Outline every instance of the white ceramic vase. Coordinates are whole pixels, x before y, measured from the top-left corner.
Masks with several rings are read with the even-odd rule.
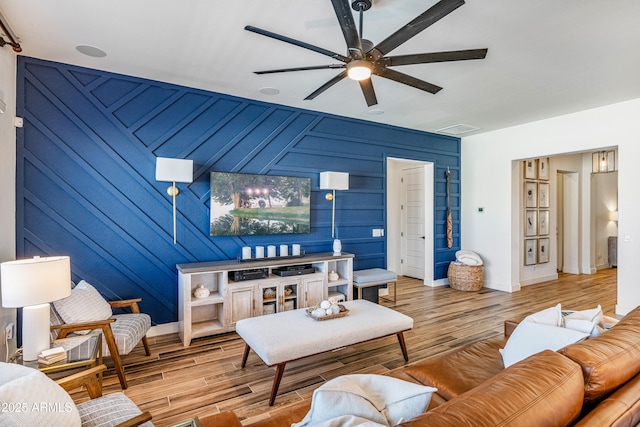
[[[341,246],[341,241],[338,239],[334,239],[333,244],[333,254],[334,256],[338,256],[341,255],[342,245]]]

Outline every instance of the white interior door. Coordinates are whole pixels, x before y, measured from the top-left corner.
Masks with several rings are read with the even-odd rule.
[[[564,185],[563,173],[558,172],[557,175],[557,204],[556,202],[557,210],[556,229],[557,249],[556,251],[557,255],[557,271],[563,271],[564,259],[564,193],[563,195],[564,190],[563,183]]]
[[[579,177],[578,173],[564,173],[563,177],[563,260],[562,271],[567,273],[576,274],[580,273],[579,264],[580,257],[579,246],[579,238],[580,234],[579,221]]]
[[[418,167],[407,168],[402,170],[402,189],[401,214],[402,218],[401,243],[401,259],[402,275],[420,279],[424,279],[425,275],[425,254],[426,250],[425,246],[426,242],[425,227],[426,216],[425,207],[425,169],[423,165]]]

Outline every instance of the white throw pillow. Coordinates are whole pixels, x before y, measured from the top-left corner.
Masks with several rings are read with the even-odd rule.
[[[0,417],[0,426],[37,426],[60,427],[73,427],[81,425],[80,415],[72,399],[66,391],[40,371],[20,365],[0,362]]]
[[[564,317],[564,324],[565,328],[573,329],[588,333],[593,337],[600,335],[605,329],[604,316],[600,304],[594,309],[578,311],[570,313]]]
[[[402,422],[407,421],[423,413],[430,402],[431,396],[437,389],[382,375],[364,374],[354,374],[341,376],[329,381],[314,391],[310,410],[301,422],[291,427],[316,426],[332,426],[335,420],[348,415],[360,419],[364,419],[377,424],[394,426]]]
[[[523,319],[523,322],[532,322],[550,325],[557,326],[563,326],[563,319],[561,309],[561,304],[557,304],[556,306],[546,309],[530,315]]]
[[[529,321],[522,321],[513,332],[506,343],[505,348],[500,350],[504,366],[506,368],[532,355],[547,349],[555,351],[568,345],[582,340],[588,337],[588,333],[578,331],[548,324],[540,323]]]
[[[105,320],[112,316],[112,310],[109,304],[92,285],[83,280],[73,288],[69,297],[59,300],[53,302],[55,308],[58,313],[65,323],[81,323],[89,321]],[[85,331],[75,332],[82,335],[91,331]]]
[[[483,261],[478,254],[472,251],[464,250],[460,250],[455,253],[456,259],[457,260],[462,263],[469,266],[479,266],[483,265]]]

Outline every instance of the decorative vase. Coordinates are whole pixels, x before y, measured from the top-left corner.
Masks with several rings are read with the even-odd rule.
[[[328,277],[329,281],[335,281],[339,279],[339,274],[332,270],[329,274]]]
[[[334,256],[338,256],[341,255],[342,245],[341,246],[341,241],[338,239],[334,239],[333,244],[333,254]]]
[[[209,296],[210,292],[208,288],[204,287],[204,285],[199,285],[194,291],[194,296],[197,298],[205,298]]]

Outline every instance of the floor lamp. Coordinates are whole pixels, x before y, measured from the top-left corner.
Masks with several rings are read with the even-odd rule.
[[[325,199],[332,202],[332,230],[331,234],[333,239],[333,255],[337,256],[341,254],[342,246],[340,240],[336,238],[335,231],[335,190],[349,190],[349,174],[344,172],[334,172],[328,171],[320,173],[320,189],[324,190],[328,189],[333,191],[325,195]]]
[[[37,257],[0,263],[0,282],[3,307],[12,308],[23,308],[22,323],[23,360],[28,361],[37,360],[40,353],[50,347],[50,303],[69,296],[71,292],[70,258],[66,256],[58,257]]]

